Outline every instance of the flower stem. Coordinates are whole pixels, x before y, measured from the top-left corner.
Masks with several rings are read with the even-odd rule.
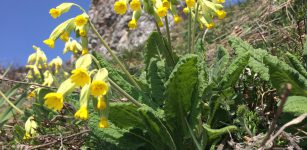
[[[0,93],[0,94],[7,103],[13,108],[21,114],[23,114],[25,113],[21,110],[10,101],[2,92],[1,90]]]
[[[192,16],[191,12],[192,13],[191,11],[193,10],[189,8],[188,24],[188,53],[191,53],[191,31],[192,29],[191,28]]]
[[[197,2],[196,13],[195,11],[195,16],[193,24],[192,36],[191,34],[192,38],[191,45],[192,53],[195,53],[195,35],[196,29],[197,19],[196,19],[198,16],[199,5]]]
[[[89,21],[89,23],[94,32],[99,39],[103,46],[106,48],[113,58],[118,63],[120,67],[128,77],[128,78],[134,86],[136,86],[138,90],[141,90],[140,86],[137,83],[133,78],[131,74],[128,71],[123,64],[119,59],[113,52],[112,50],[108,45],[103,39],[96,29],[91,21]]]
[[[166,27],[167,35],[169,49],[172,53],[172,49],[171,40],[169,26],[168,18],[166,15],[165,20]]]

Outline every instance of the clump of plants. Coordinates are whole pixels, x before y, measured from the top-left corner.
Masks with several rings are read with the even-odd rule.
[[[125,14],[129,6],[133,13],[132,20],[128,23],[129,29],[135,29],[141,13],[145,12],[153,16],[158,28],[150,35],[143,51],[145,65],[140,76],[132,76],[119,59],[97,31],[83,8],[73,3],[64,3],[50,10],[50,14],[53,18],[57,18],[68,12],[72,6],[78,7],[83,13],[58,25],[44,43],[53,49],[55,41],[59,39],[65,42],[64,53],[71,52],[76,59],[73,70],[69,71],[62,68],[62,60],[58,57],[47,64],[47,58],[41,49],[34,46],[35,52],[29,56],[29,67],[28,79],[36,83],[27,97],[35,99],[31,109],[19,112],[24,114],[25,127],[15,126],[16,141],[35,145],[40,142],[39,136],[49,134],[61,134],[62,142],[72,137],[81,135],[87,139],[75,138],[80,147],[102,149],[199,149],[213,149],[231,135],[236,135],[235,140],[242,140],[246,134],[251,138],[262,133],[268,132],[259,138],[259,142],[251,146],[258,148],[270,147],[269,138],[272,134],[271,127],[267,130],[258,129],[262,119],[254,110],[262,98],[253,89],[258,90],[255,85],[264,83],[271,87],[276,89],[274,96],[282,95],[279,99],[279,107],[274,102],[274,109],[278,110],[274,117],[275,123],[279,116],[278,111],[280,107],[284,107],[284,111],[290,115],[290,119],[306,113],[305,104],[307,93],[306,69],[298,59],[289,53],[288,57],[291,64],[286,63],[262,49],[256,49],[240,39],[235,37],[230,37],[229,42],[234,51],[235,55],[231,56],[226,48],[221,46],[216,49],[216,54],[212,64],[206,62],[206,52],[203,39],[195,37],[196,28],[214,29],[213,16],[222,19],[227,15],[222,6],[223,0],[185,0],[187,7],[182,10],[176,10],[179,0],[133,0],[129,1],[119,0],[114,5],[114,11],[118,14]],[[188,33],[187,49],[182,56],[174,52],[171,40],[167,15],[172,14],[175,22],[179,23],[181,19],[176,11],[184,11],[188,17]],[[88,47],[87,34],[91,28],[120,68],[116,68],[97,52],[92,52]],[[74,133],[64,137],[62,135],[67,128],[80,133]],[[166,36],[160,30],[162,26],[166,26]],[[262,105],[263,109],[269,109],[267,105]],[[128,101],[120,101],[124,97]],[[72,38],[74,34],[76,39]]]

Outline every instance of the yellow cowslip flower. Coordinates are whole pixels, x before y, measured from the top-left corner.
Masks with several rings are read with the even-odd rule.
[[[224,19],[226,16],[226,12],[223,10],[217,10],[216,13],[219,19]]]
[[[42,42],[47,45],[51,48],[54,48],[54,42],[56,42],[52,39],[47,39]]]
[[[56,111],[60,111],[63,107],[63,99],[64,101],[63,94],[61,93],[57,93],[54,92],[46,94],[44,98],[45,102],[44,104],[50,109],[52,109]]]
[[[88,110],[86,105],[82,106],[81,106],[79,110],[75,113],[74,117],[77,119],[86,120],[88,119]]]
[[[186,6],[183,10],[184,13],[187,14],[189,13],[189,8],[187,7]]]
[[[98,110],[102,110],[106,109],[107,106],[104,96],[99,96],[97,99],[97,108]]]
[[[89,53],[87,48],[85,48],[82,50],[82,54],[80,55],[84,55]]]
[[[84,36],[88,35],[87,34],[86,30],[82,29],[79,29],[79,35],[84,37]]]
[[[128,25],[129,29],[133,30],[133,29],[137,28],[137,24],[138,25],[136,20],[135,19],[131,19],[133,20],[129,21]]]
[[[55,19],[59,17],[61,14],[60,10],[56,8],[51,8],[49,11],[49,13],[52,17],[53,18]]]
[[[167,14],[167,8],[162,6],[160,7],[158,7],[156,11],[158,16],[161,17],[165,17]]]
[[[206,28],[208,29],[212,29],[215,25],[212,21],[211,23],[205,24]]]
[[[23,138],[24,139],[29,139],[37,135],[37,134],[36,130],[38,126],[36,122],[35,121],[33,116],[30,116],[25,123],[25,134]]]
[[[27,94],[27,99],[29,99],[29,100],[35,97],[36,95],[35,90],[32,91]]]
[[[82,86],[82,87],[87,84],[90,83],[90,79],[91,80],[87,70],[83,68],[76,68],[78,69],[74,69],[72,72],[71,78],[70,76],[72,82],[76,84],[78,86]]]
[[[109,127],[109,125],[106,117],[101,117],[100,121],[99,122],[99,128],[105,128]]]
[[[179,23],[183,20],[182,19],[180,16],[176,15],[174,15],[174,21],[175,23]]]
[[[163,7],[167,8],[168,10],[170,7],[170,2],[167,0],[163,0],[162,3]]]
[[[141,4],[140,0],[132,0],[130,3],[130,7],[133,11],[137,11],[141,9]]]
[[[125,0],[120,0],[116,2],[115,2],[114,6],[114,10],[116,14],[122,15],[126,13],[127,9],[127,5]]]
[[[44,81],[42,85],[45,86],[46,86],[50,87],[52,84],[54,80],[52,74],[47,70],[46,70],[43,75],[44,77]]]
[[[106,92],[107,94],[109,88],[106,82],[105,81],[101,81],[97,80],[95,81],[93,81],[91,85],[91,91],[92,95],[97,96],[106,95]]]
[[[88,18],[84,17],[86,16],[82,14],[77,16],[76,16],[74,20],[75,25],[78,27],[82,27],[88,22]]]
[[[66,32],[66,31],[62,33],[60,37],[61,40],[65,42],[67,42],[69,40],[69,36],[70,36],[68,32]]]
[[[55,73],[58,73],[59,69],[62,65],[62,60],[58,55],[57,57],[50,61],[49,64],[50,67],[54,67],[55,71]]]
[[[225,0],[216,0],[217,3],[225,3]]]
[[[164,25],[165,24],[161,21],[159,21],[158,24],[159,27],[163,27]]]
[[[195,3],[195,0],[185,0],[186,2],[187,7],[190,7],[188,8],[194,7]]]

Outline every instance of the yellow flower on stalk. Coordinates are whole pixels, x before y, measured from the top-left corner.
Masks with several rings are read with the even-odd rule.
[[[70,36],[68,32],[65,31],[65,32],[61,34],[60,39],[65,42],[67,42],[69,40],[69,36]]]
[[[82,27],[88,22],[88,18],[84,17],[86,16],[82,14],[77,16],[76,15],[74,22],[77,27]]]
[[[102,110],[106,109],[107,106],[104,96],[99,96],[97,100],[97,108],[98,110]]]
[[[60,10],[56,8],[51,8],[49,11],[49,13],[52,17],[53,18],[55,19],[59,17],[61,14]]]
[[[52,39],[47,39],[42,42],[47,45],[51,48],[54,48],[54,42],[56,42]]]
[[[187,7],[186,6],[183,10],[184,13],[187,14],[189,13],[189,8]]]
[[[141,4],[140,0],[133,0],[130,2],[130,6],[133,11],[137,11],[141,9]]]
[[[109,127],[109,125],[107,119],[108,118],[102,117],[99,122],[99,128],[105,128]]]
[[[74,117],[77,119],[86,120],[88,119],[88,111],[87,106],[81,106],[79,110],[75,113]]]
[[[129,21],[128,25],[129,29],[133,29],[132,30],[138,27],[136,26],[138,25],[136,20],[135,19],[131,19],[133,20]]]
[[[162,6],[158,8],[157,8],[156,12],[157,10],[157,15],[160,17],[165,17],[167,14],[167,8]]]
[[[31,99],[35,97],[36,95],[35,90],[32,91],[27,94],[27,99]]]
[[[84,29],[80,29],[79,31],[79,35],[84,37],[85,35],[86,37],[87,33]]]
[[[187,7],[191,7],[189,8],[194,7],[195,3],[195,0],[185,0],[186,2]]]
[[[58,56],[49,62],[49,66],[52,67],[54,66],[55,72],[57,74],[59,70],[59,69],[62,65],[62,59]]]
[[[116,2],[115,2],[114,6],[114,10],[116,14],[118,14],[122,15],[126,13],[127,9],[127,5],[125,1],[126,0],[120,0]]]
[[[170,8],[170,4],[168,0],[163,0],[162,3],[163,7],[167,8],[168,10]]]
[[[25,123],[25,134],[23,138],[24,139],[29,139],[37,135],[37,134],[36,130],[38,126],[36,122],[35,121],[33,116],[30,116]]]
[[[215,25],[212,21],[211,23],[205,24],[206,28],[208,29],[212,29]]]
[[[82,50],[82,54],[80,55],[84,55],[90,53],[87,51],[89,50],[85,48]]]
[[[217,10],[216,13],[219,19],[224,19],[226,16],[226,12],[223,10]]]
[[[183,20],[182,19],[180,16],[176,15],[174,17],[174,21],[175,23],[179,23]]]
[[[50,109],[52,109],[56,111],[60,111],[63,107],[63,99],[64,101],[63,94],[61,93],[57,93],[54,92],[46,94],[44,98],[45,102],[44,104]]]
[[[83,68],[76,68],[78,69],[74,69],[72,72],[71,78],[70,76],[72,82],[74,83],[78,86],[82,86],[82,87],[90,82],[90,80],[91,80],[87,70]]]
[[[44,77],[44,81],[42,85],[45,86],[46,86],[50,87],[54,81],[52,74],[48,71],[50,70],[46,70],[43,75]]]
[[[97,96],[106,95],[106,92],[107,94],[109,88],[106,82],[105,81],[101,81],[97,80],[95,81],[93,81],[91,85],[91,91],[92,95]]]
[[[216,0],[217,3],[225,3],[225,0]]]

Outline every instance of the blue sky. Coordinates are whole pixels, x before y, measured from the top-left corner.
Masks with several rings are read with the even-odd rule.
[[[59,19],[53,19],[49,14],[49,9],[58,5],[64,2],[73,2],[81,5],[84,9],[88,10],[90,5],[90,0],[72,0],[68,1],[62,0],[6,0],[1,2],[0,9],[1,18],[0,25],[0,34],[1,32],[0,41],[0,65],[6,66],[10,64],[13,64],[18,66],[26,64],[28,55],[34,52],[31,45],[35,45],[42,48],[42,49],[46,54],[49,60],[59,55],[61,58],[67,59],[70,57],[69,54],[63,55],[62,52],[64,45],[60,40],[56,42],[56,45],[54,49],[50,49],[42,43],[43,40],[49,37],[49,35],[56,26],[65,20],[75,16],[81,13],[81,11],[74,7],[73,7],[69,13],[63,14]]]

